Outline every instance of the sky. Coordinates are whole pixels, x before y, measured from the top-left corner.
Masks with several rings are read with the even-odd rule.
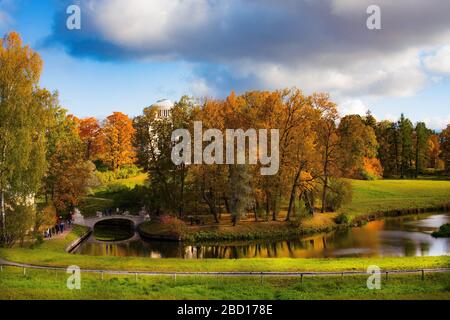
[[[386,119],[395,120],[403,113],[414,121],[425,121],[432,129],[443,129],[450,121],[450,1],[444,0],[155,0],[0,0],[0,34],[18,31],[25,42],[42,56],[45,64],[40,86],[59,92],[62,105],[78,117],[94,116],[103,118],[115,111],[121,111],[133,116],[140,114],[144,108],[163,98],[179,100],[182,95],[223,98],[233,90],[238,93],[250,90],[269,90],[298,87],[306,94],[317,92],[328,92],[337,104],[342,115],[354,113],[364,114],[369,109],[379,120]],[[75,3],[81,10],[81,30],[67,29],[67,8]],[[367,26],[367,8],[373,4],[379,5],[381,29],[372,31]]]

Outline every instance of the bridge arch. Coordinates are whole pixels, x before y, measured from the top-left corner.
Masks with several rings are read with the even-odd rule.
[[[88,218],[78,219],[78,221],[75,221],[75,225],[76,224],[88,227],[92,229],[93,229],[96,224],[102,221],[113,220],[127,220],[133,222],[135,228],[140,224],[146,220],[143,216],[120,215],[112,215],[110,216],[92,217]]]

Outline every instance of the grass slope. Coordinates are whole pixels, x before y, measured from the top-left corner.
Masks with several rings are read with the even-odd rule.
[[[343,210],[353,217],[370,213],[396,210],[422,208],[431,208],[450,203],[450,181],[410,180],[386,180],[368,181],[352,180],[353,192],[353,202],[345,208]]]

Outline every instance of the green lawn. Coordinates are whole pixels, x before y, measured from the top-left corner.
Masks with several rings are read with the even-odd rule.
[[[144,173],[134,177],[126,179],[120,179],[99,187],[93,189],[90,196],[87,196],[83,198],[79,206],[81,213],[86,216],[94,216],[98,212],[102,212],[108,209],[113,208],[115,203],[114,200],[116,195],[121,192],[124,188],[128,189],[132,189],[138,185],[144,185],[148,175]]]
[[[352,180],[353,190],[353,199],[352,203],[342,210],[353,217],[370,213],[396,210],[422,208],[430,208],[450,203],[450,181],[426,180],[386,180],[368,181]]]
[[[259,277],[242,277],[236,278],[214,277],[179,277],[175,279],[171,276],[155,277],[141,276],[136,279],[134,276],[120,276],[104,275],[103,281],[98,274],[81,274],[81,290],[69,290],[66,286],[68,275],[64,272],[28,270],[25,277],[22,270],[17,268],[7,267],[0,274],[0,299],[117,299],[229,299],[233,300],[280,299],[284,300],[293,299],[299,300],[304,299],[450,299],[450,274],[427,274],[422,282],[419,274],[407,275],[392,275],[386,280],[382,277],[381,290],[369,290],[366,284],[368,276],[322,277],[304,277],[302,283],[299,277],[291,277],[277,278],[268,277],[264,278],[262,284]]]

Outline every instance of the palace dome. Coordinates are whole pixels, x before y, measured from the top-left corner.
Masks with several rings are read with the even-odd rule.
[[[167,99],[161,99],[163,100],[159,100],[150,107],[152,107],[156,108],[159,110],[170,110],[173,108],[174,104],[173,102]]]
[[[174,103],[171,101],[167,99],[161,99],[163,100],[159,100],[151,106],[151,108],[155,108],[157,112],[157,117],[160,118],[167,118],[170,116],[170,112],[173,107],[174,107]]]

